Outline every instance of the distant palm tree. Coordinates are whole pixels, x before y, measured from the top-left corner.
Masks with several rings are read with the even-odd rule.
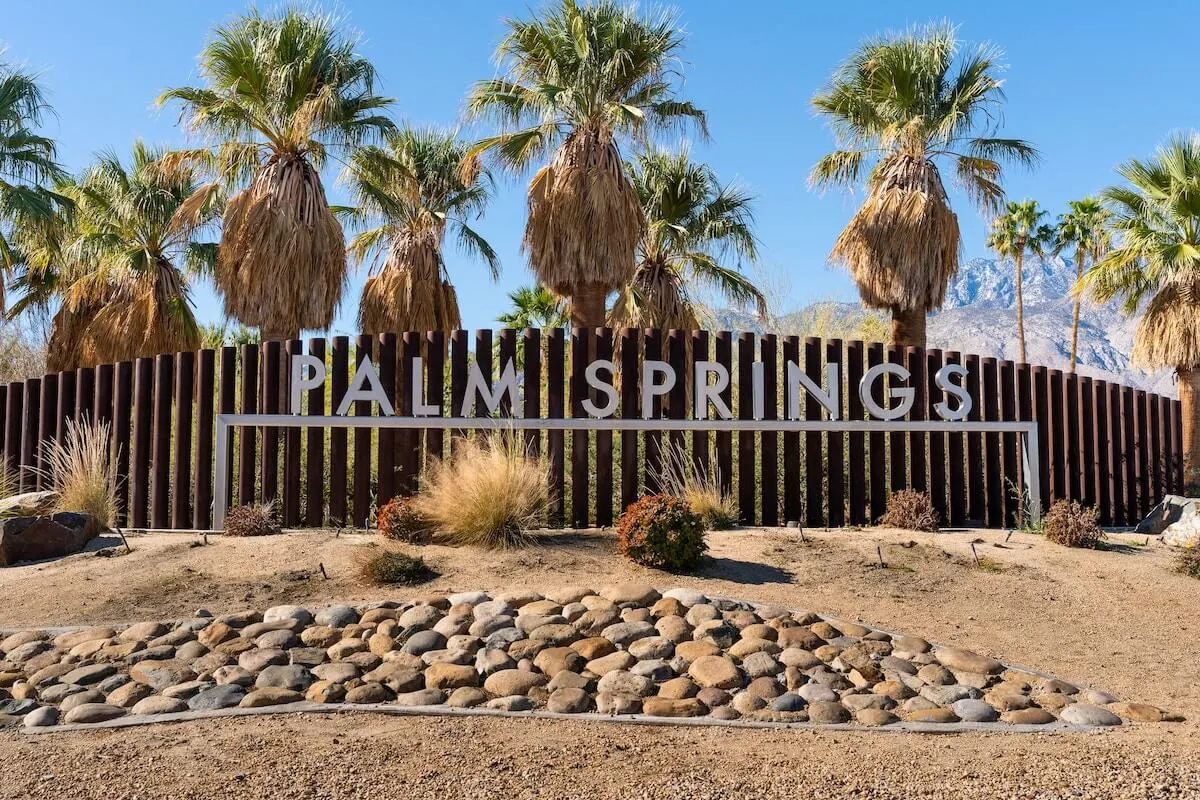
[[[1020,202],[1009,202],[1004,213],[993,220],[991,232],[987,240],[987,246],[993,250],[1001,260],[1008,258],[1014,262],[1016,320],[1019,348],[1019,361],[1026,362],[1026,343],[1024,325],[1023,286],[1023,262],[1026,251],[1042,258],[1048,249],[1053,246],[1055,235],[1054,229],[1040,223],[1046,214],[1033,199]]]
[[[513,305],[510,310],[499,315],[497,321],[505,328],[517,329],[532,328],[562,328],[570,325],[570,318],[561,299],[539,284],[531,286],[523,286],[508,294],[509,298]]]
[[[760,316],[766,314],[766,301],[762,293],[736,266],[721,263],[730,255],[753,262],[758,255],[753,229],[752,197],[737,185],[720,184],[714,171],[706,165],[692,162],[686,149],[677,154],[654,150],[639,155],[628,167],[646,219],[646,229],[637,251],[637,268],[630,284],[622,289],[608,318],[612,327],[652,327],[691,330],[699,327],[697,308],[687,286],[699,284],[715,288],[729,300],[738,304],[754,303]]]
[[[618,149],[618,138],[644,141],[655,131],[675,129],[691,120],[706,135],[704,112],[675,96],[684,33],[670,14],[639,16],[635,7],[604,0],[582,5],[575,0],[560,0],[532,20],[507,20],[509,31],[497,51],[502,76],[478,82],[467,99],[467,111],[474,117],[489,116],[502,126],[502,133],[479,142],[478,151],[493,150],[501,162],[520,171],[553,151],[553,159],[536,173],[529,187],[529,213],[523,244],[536,279],[558,295],[570,298],[572,322],[589,328],[604,325],[606,296],[628,284],[634,274],[636,249],[644,228],[642,210]]]
[[[51,111],[34,76],[20,71],[0,61],[0,313],[5,310],[6,284],[13,269],[24,261],[20,239],[22,230],[53,224],[53,218],[65,199],[47,186],[65,175],[56,161],[56,147],[53,141],[37,132],[37,128]]]
[[[128,167],[114,154],[103,154],[83,175],[75,192],[75,234],[65,251],[65,273],[58,278],[63,307],[72,312],[97,309],[84,323],[78,364],[85,366],[198,348],[201,337],[189,296],[189,275],[209,275],[217,258],[217,243],[204,240],[221,213],[221,193],[208,194],[206,204],[189,203],[200,183],[195,169],[139,142],[135,142]]]
[[[1126,313],[1143,312],[1134,337],[1133,360],[1147,369],[1173,368],[1176,373],[1181,404],[1186,483],[1191,494],[1200,482],[1200,190],[1200,133],[1172,137],[1150,160],[1130,160],[1116,169],[1127,185],[1110,187],[1102,193],[1113,214],[1113,231],[1120,233],[1119,242],[1086,272],[1077,290],[1086,291],[1101,302],[1122,297]]]
[[[221,183],[228,187],[246,186],[229,200],[224,217],[219,256],[213,275],[228,317],[260,329],[264,340],[297,338],[302,329],[325,329],[331,324],[347,279],[343,229],[328,206],[319,171],[333,152],[350,150],[395,127],[381,112],[392,102],[375,94],[376,73],[372,65],[356,51],[357,42],[344,33],[335,17],[289,8],[268,17],[254,10],[217,29],[200,55],[200,71],[208,86],[167,89],[158,102],[181,101],[188,126],[211,137],[213,148],[186,152],[180,158],[204,159],[221,180],[204,187],[190,203],[203,205]]]
[[[1074,247],[1077,283],[1084,273],[1086,260],[1090,259],[1092,264],[1097,263],[1111,244],[1109,221],[1111,215],[1098,198],[1089,197],[1076,201],[1068,201],[1069,211],[1059,216],[1055,236],[1054,252],[1058,254],[1070,247]],[[1069,372],[1075,373],[1078,359],[1078,335],[1082,296],[1076,293],[1073,312]]]
[[[447,232],[452,232],[461,249],[484,260],[494,280],[499,274],[499,259],[492,247],[467,223],[481,215],[490,197],[491,177],[467,154],[468,146],[457,140],[453,132],[407,129],[388,135],[386,146],[361,148],[352,155],[346,174],[355,206],[343,216],[361,231],[349,244],[349,253],[360,262],[372,262],[371,273],[363,289],[358,318],[361,331],[373,333],[413,331],[455,330],[462,325],[455,291],[445,267],[441,249]]]
[[[1037,151],[1024,140],[996,137],[1003,98],[999,50],[984,44],[961,56],[954,26],[939,24],[874,39],[863,44],[837,70],[830,81],[812,100],[817,113],[829,119],[840,148],[819,160],[808,178],[813,186],[854,185],[866,176],[868,197],[836,241],[830,260],[847,265],[865,305],[892,313],[892,342],[924,347],[927,312],[941,307],[948,283],[958,271],[961,246],[959,226],[943,184],[938,162],[953,164],[957,184],[984,212],[994,212],[1002,205],[1001,162],[1007,160],[1028,166],[1037,162]]]

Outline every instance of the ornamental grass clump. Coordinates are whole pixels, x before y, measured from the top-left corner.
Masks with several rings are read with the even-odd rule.
[[[690,570],[700,565],[707,550],[704,534],[704,522],[684,499],[669,495],[651,495],[631,504],[621,516],[616,528],[621,552],[633,561],[646,566],[670,570]]]
[[[430,580],[435,574],[420,557],[415,557],[399,552],[383,551],[374,554],[362,560],[359,566],[359,576],[362,581],[372,586],[395,585],[413,585]]]
[[[1062,499],[1054,502],[1043,518],[1043,532],[1048,540],[1067,547],[1095,548],[1104,535],[1098,524],[1098,514],[1094,507],[1083,506],[1077,502]]]
[[[1183,549],[1176,555],[1174,566],[1175,570],[1181,574],[1200,579],[1200,545],[1194,545]]]
[[[414,544],[428,542],[433,531],[433,527],[429,521],[415,509],[412,499],[396,498],[387,503],[378,510],[376,524],[379,534],[387,539]]]
[[[116,481],[115,468],[110,455],[110,429],[107,423],[95,424],[68,419],[64,440],[47,442],[44,446],[44,470],[59,497],[58,510],[90,514],[104,530],[110,528],[116,518],[117,507],[115,491]]]
[[[933,532],[939,530],[940,516],[933,506],[930,494],[911,490],[901,490],[891,494],[888,499],[885,513],[880,521],[883,526],[907,530]]]
[[[251,537],[281,534],[281,529],[275,518],[273,503],[261,504],[244,505],[231,509],[226,516],[224,533],[228,536],[243,537]]]
[[[502,548],[532,544],[534,531],[541,528],[551,501],[549,465],[546,460],[529,454],[522,438],[510,432],[501,432],[464,441],[450,459],[436,462],[431,468],[422,493],[414,503],[415,510],[436,526],[435,538],[450,544]]]
[[[664,467],[659,481],[664,494],[676,496],[687,502],[693,512],[699,515],[709,530],[724,530],[734,527],[739,521],[738,507],[732,496],[722,491],[720,474],[715,467],[707,471],[699,469],[693,464],[681,447],[676,447],[667,451]]]

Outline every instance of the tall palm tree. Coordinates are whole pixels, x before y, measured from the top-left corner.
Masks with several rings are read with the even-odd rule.
[[[840,148],[819,160],[808,178],[814,186],[855,185],[866,176],[867,198],[836,241],[830,260],[848,266],[865,306],[891,312],[893,343],[925,346],[926,313],[941,307],[947,285],[959,268],[961,241],[957,218],[950,205],[939,165],[953,165],[956,182],[971,201],[985,212],[995,212],[1004,200],[1001,178],[1003,160],[1031,166],[1038,158],[1036,150],[1024,140],[997,137],[1003,93],[998,50],[985,44],[963,54],[953,26],[942,23],[867,41],[838,68],[829,83],[812,99],[816,112],[829,120]]]
[[[479,142],[478,151],[493,150],[503,164],[520,171],[554,151],[553,159],[535,174],[528,191],[529,214],[523,244],[536,278],[553,292],[570,299],[572,322],[589,328],[604,325],[606,296],[629,283],[634,274],[636,249],[644,228],[643,213],[618,147],[618,139],[646,141],[651,134],[692,122],[706,135],[705,115],[696,106],[676,98],[679,59],[684,37],[673,16],[663,13],[639,17],[636,8],[605,0],[581,4],[575,0],[560,0],[532,20],[507,20],[509,31],[497,52],[502,76],[477,83],[466,100],[469,115],[490,117],[502,126],[502,133]]]
[[[766,311],[766,301],[761,291],[735,266],[723,263],[729,255],[754,261],[758,255],[753,229],[752,196],[735,184],[721,184],[712,168],[692,161],[687,150],[675,154],[656,150],[639,154],[628,167],[647,223],[637,254],[637,267],[633,279],[620,293],[608,320],[613,326],[694,329],[699,327],[696,305],[687,288],[690,283],[713,287],[734,304],[755,303],[761,317]]]
[[[200,55],[200,71],[207,85],[166,90],[158,103],[180,100],[187,126],[210,137],[212,148],[187,152],[179,158],[203,158],[221,179],[202,188],[192,203],[202,206],[221,183],[228,187],[248,185],[231,198],[226,209],[214,281],[224,300],[226,316],[260,329],[264,339],[298,338],[300,330],[328,328],[340,301],[347,277],[344,234],[328,203],[319,173],[330,154],[356,147],[395,127],[381,112],[391,101],[375,94],[376,75],[373,66],[356,51],[357,42],[345,34],[334,17],[289,8],[270,16],[254,10],[217,29]]]
[[[1081,200],[1068,202],[1069,211],[1059,216],[1055,234],[1054,250],[1057,255],[1070,247],[1074,248],[1077,283],[1084,273],[1086,261],[1090,259],[1092,264],[1096,264],[1111,245],[1111,233],[1109,227],[1110,214],[1098,198],[1088,197]],[[1078,357],[1078,336],[1082,297],[1077,292],[1074,299],[1069,372],[1075,373]]]
[[[167,352],[197,349],[201,338],[189,296],[189,276],[210,273],[217,258],[217,243],[204,240],[221,213],[221,193],[206,193],[207,203],[190,202],[200,183],[196,169],[140,142],[135,142],[128,167],[114,153],[103,154],[83,175],[74,194],[76,236],[65,249],[65,270],[58,280],[64,309],[85,316],[78,357],[82,366],[120,361]]]
[[[64,173],[56,161],[56,147],[54,141],[36,132],[45,117],[52,112],[35,77],[0,61],[0,313],[5,310],[6,284],[11,271],[23,261],[19,239],[19,228],[49,224],[64,199],[46,185],[63,177]]]
[[[1004,213],[993,220],[992,229],[986,244],[996,252],[1000,259],[1009,258],[1014,262],[1014,273],[1016,316],[1020,362],[1026,362],[1026,343],[1024,325],[1023,286],[1023,260],[1027,251],[1041,258],[1053,244],[1055,234],[1053,229],[1041,223],[1046,214],[1033,199],[1020,202],[1008,202]]]
[[[1113,213],[1113,230],[1120,234],[1118,243],[1086,272],[1077,290],[1090,292],[1099,302],[1122,297],[1126,313],[1143,312],[1134,336],[1133,360],[1147,369],[1173,368],[1177,376],[1181,403],[1186,484],[1193,491],[1200,480],[1200,275],[1200,133],[1172,137],[1150,160],[1130,160],[1116,169],[1127,184],[1106,189],[1102,194]]]
[[[512,308],[498,316],[497,320],[503,327],[515,329],[532,328],[563,328],[570,324],[570,319],[563,306],[562,300],[540,285],[523,286],[509,293],[508,297],[512,303]]]
[[[441,249],[447,233],[452,233],[461,249],[485,261],[494,280],[499,272],[499,258],[491,246],[468,223],[481,215],[490,197],[491,179],[468,154],[468,147],[450,131],[406,129],[388,135],[385,147],[365,147],[353,153],[346,175],[356,206],[344,214],[361,232],[351,241],[348,252],[360,262],[372,262],[371,273],[364,287],[359,310],[359,328],[365,332],[455,330],[462,324],[455,292],[446,271]]]

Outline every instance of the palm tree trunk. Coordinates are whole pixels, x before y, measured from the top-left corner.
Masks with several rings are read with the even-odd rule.
[[[1184,461],[1184,492],[1190,496],[1195,496],[1200,479],[1200,416],[1200,369],[1177,369],[1178,387],[1181,404],[1182,429]]]
[[[1075,374],[1078,356],[1078,335],[1081,306],[1081,297],[1077,294],[1075,300],[1073,312],[1071,344],[1069,373]],[[1076,252],[1077,282],[1083,278],[1083,260],[1084,256],[1082,248],[1078,248]]]
[[[902,309],[898,307],[892,307],[891,343],[895,345],[919,347],[923,349],[926,345],[926,313],[924,309]]]
[[[1015,266],[1016,319],[1019,348],[1019,361],[1023,363],[1027,361],[1026,354],[1026,347],[1024,326],[1022,266],[1023,258],[1023,245],[1014,258]]]
[[[570,304],[571,322],[573,326],[591,328],[604,327],[606,313],[605,302],[608,292],[606,288],[597,284],[587,284],[579,287],[577,291],[571,295]]]

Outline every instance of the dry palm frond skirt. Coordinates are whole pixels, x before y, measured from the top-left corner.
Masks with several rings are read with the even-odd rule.
[[[225,212],[215,280],[224,297],[226,314],[246,325],[262,328],[265,338],[294,335],[301,329],[318,329],[330,326],[346,282],[345,242],[342,227],[329,208],[319,174],[302,155],[274,156],[257,172],[250,186],[230,199]]]
[[[676,271],[664,265],[645,262],[639,266],[631,283],[621,291],[609,315],[609,327],[658,328],[665,330],[675,328],[690,331],[700,327],[695,307],[683,284],[682,276]]]
[[[1150,301],[1136,330],[1132,358],[1135,363],[1147,369],[1171,368],[1178,370],[1192,370],[1200,368],[1200,286],[1190,287],[1190,291],[1181,291],[1178,287],[1168,286],[1159,291]]]
[[[123,361],[166,353],[197,350],[201,346],[200,333],[188,303],[179,272],[170,263],[160,263],[154,283],[142,282],[116,288],[111,300],[97,313],[88,326],[83,343],[82,358],[85,366]]]
[[[952,212],[938,169],[925,158],[902,154],[883,161],[872,176],[869,195],[838,238],[830,257],[832,261],[847,264],[865,306],[884,309],[925,310],[942,305],[947,284],[957,272],[959,263],[960,233],[956,215]]]
[[[104,305],[100,303],[72,303],[64,301],[53,317],[46,353],[46,372],[70,371],[85,366],[83,353],[89,326]]]
[[[621,155],[611,136],[584,129],[572,133],[556,154],[552,162],[537,172],[529,188],[529,214],[523,244],[530,257],[531,268],[540,281],[559,296],[581,295],[581,287],[598,287],[605,292],[627,284],[634,275],[636,249],[644,229],[644,218],[637,192],[625,173]]]
[[[460,328],[461,320],[455,289],[445,277],[437,232],[432,231],[418,234],[404,233],[394,239],[379,273],[368,277],[363,289],[358,318],[360,329],[365,333],[448,331]]]

